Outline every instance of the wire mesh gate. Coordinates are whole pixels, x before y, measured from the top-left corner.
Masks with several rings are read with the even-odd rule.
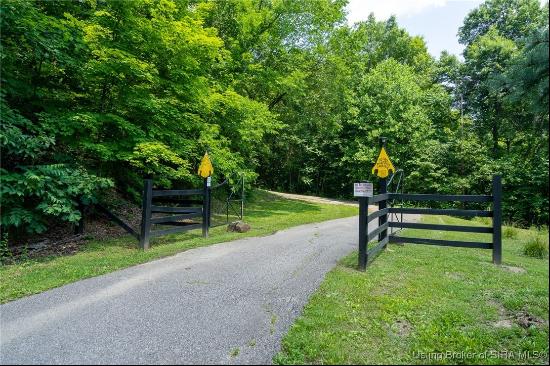
[[[244,214],[244,201],[245,197],[244,184],[244,177],[240,176],[232,186],[227,178],[221,183],[213,185],[211,191],[210,214],[210,227],[214,227],[226,225],[235,220],[243,220]]]
[[[390,177],[387,182],[387,191],[395,193],[404,193],[404,180],[403,182],[404,171],[401,169],[397,169]],[[395,213],[391,213],[390,217],[390,221],[398,221],[403,222],[403,213],[399,214]],[[401,231],[402,229],[395,230],[395,227],[391,227],[390,234]],[[402,206],[404,201],[401,201]]]
[[[473,248],[492,249],[493,263],[500,264],[502,259],[502,246],[501,231],[502,219],[501,206],[502,188],[500,175],[494,175],[493,180],[492,195],[455,195],[387,193],[387,186],[385,178],[380,181],[380,193],[373,197],[359,197],[359,252],[358,265],[359,269],[364,271],[373,258],[390,243],[404,243]],[[418,214],[441,215],[468,217],[492,217],[493,227],[465,226],[413,223],[388,221],[388,214]],[[388,228],[403,228],[481,233],[492,233],[492,242],[475,242],[402,237],[392,233],[388,235]],[[492,211],[486,210],[444,209],[422,208],[389,207],[389,203],[395,200],[418,202],[448,202],[452,201],[461,202],[481,202],[492,203]],[[368,215],[368,205],[378,203],[378,211]],[[378,227],[370,232],[368,228],[369,223],[378,218]],[[378,241],[374,247],[368,250],[368,243],[376,237]]]

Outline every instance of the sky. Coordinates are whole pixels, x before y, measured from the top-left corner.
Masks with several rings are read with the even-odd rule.
[[[439,57],[441,51],[446,50],[460,56],[464,47],[458,43],[457,33],[466,15],[480,4],[482,0],[350,0],[347,8],[348,14],[348,23],[352,24],[366,19],[372,11],[378,20],[384,20],[393,14],[397,17],[398,24],[413,35],[422,35],[427,44],[428,50],[434,57]]]

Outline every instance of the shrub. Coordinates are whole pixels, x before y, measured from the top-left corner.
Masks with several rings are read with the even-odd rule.
[[[513,239],[517,238],[518,234],[518,230],[515,228],[511,226],[505,226],[503,229],[503,237],[509,239]]]
[[[136,168],[145,176],[154,176],[158,185],[168,188],[171,188],[171,180],[176,179],[189,181],[193,178],[190,172],[190,163],[180,157],[165,144],[158,142],[144,142],[136,145],[132,154],[128,159],[131,165]]]
[[[12,254],[9,248],[8,249],[8,244],[7,233],[2,233],[0,236],[0,265],[6,263],[11,259],[12,255]]]
[[[88,203],[95,201],[95,193],[113,185],[111,180],[90,174],[83,168],[73,163],[55,161],[55,139],[49,130],[30,121],[8,106],[0,94],[0,108],[2,112],[2,122],[0,126],[0,152],[2,159],[0,169],[0,197],[1,203],[0,228],[3,233],[20,228],[28,233],[41,233],[47,229],[47,220],[53,218],[72,223],[79,221],[78,200]]]
[[[527,256],[542,259],[548,257],[548,244],[541,235],[536,235],[530,239],[526,242],[523,249],[523,253]]]
[[[492,219],[488,217],[477,217],[473,220],[476,221],[484,225],[491,226],[492,224]]]

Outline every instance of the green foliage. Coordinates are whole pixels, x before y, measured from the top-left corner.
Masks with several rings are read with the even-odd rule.
[[[350,151],[353,155],[345,157],[347,161],[356,161],[348,167],[354,170],[350,173],[356,179],[370,175],[373,161],[378,152],[377,140],[379,136],[391,136],[391,144],[388,150],[395,165],[409,171],[409,165],[427,144],[434,131],[433,124],[427,103],[427,99],[431,97],[438,98],[433,88],[437,88],[428,80],[424,79],[414,71],[412,67],[400,63],[393,59],[389,59],[380,63],[365,75],[359,87],[357,106],[357,118],[350,124],[356,132],[355,139],[356,149]]]
[[[527,241],[524,245],[523,250],[523,254],[530,257],[536,258],[543,259],[548,257],[548,242],[540,235],[535,235]]]
[[[461,41],[466,45],[464,65],[452,67],[461,75],[454,87],[455,100],[464,98],[461,108],[471,116],[473,129],[479,142],[491,148],[490,171],[503,174],[504,214],[506,219],[526,225],[533,224],[539,225],[548,223],[548,24],[548,4],[541,9],[539,2],[531,0],[488,0],[468,15],[459,33]],[[449,70],[444,70],[446,76]]]
[[[35,125],[15,111],[8,107],[2,97],[1,101],[2,121],[0,132],[1,151],[3,159],[0,171],[0,196],[2,204],[1,225],[3,230],[14,228],[21,228],[28,233],[41,232],[47,229],[47,217],[54,217],[70,222],[77,222],[80,218],[80,213],[77,209],[78,200],[89,202],[95,200],[95,193],[99,189],[113,185],[109,179],[96,177],[80,167],[66,163],[44,163],[54,147],[54,138],[39,125]]]
[[[518,230],[515,228],[511,226],[504,226],[502,230],[502,234],[505,239],[513,239],[517,238],[518,234]]]
[[[548,50],[549,36],[549,32],[548,25],[535,29],[526,39],[526,43],[525,47],[519,55],[513,60],[505,72],[498,81],[510,90],[508,97],[512,103],[517,103],[522,101],[526,101],[531,111],[542,118],[543,129],[548,130],[548,111],[546,107],[549,103],[549,54]],[[496,82],[495,87],[500,86]]]
[[[129,158],[130,164],[141,171],[144,176],[150,176],[154,178],[160,186],[170,187],[171,179],[188,180],[192,179],[189,170],[190,163],[174,153],[164,144],[155,142],[149,142],[147,143],[141,143],[135,146],[133,154]]]
[[[8,246],[8,237],[7,233],[2,233],[0,237],[0,265],[1,265],[5,263],[9,263],[13,255],[11,251]]]
[[[111,186],[110,181],[104,178],[98,178],[88,174],[85,170],[62,164],[52,164],[48,165],[37,165],[30,167],[23,167],[13,172],[1,170],[1,196],[4,208],[2,214],[2,226],[7,227],[13,226],[18,227],[23,226],[29,232],[40,232],[46,229],[45,216],[53,216],[69,222],[76,222],[81,218],[80,213],[77,209],[77,200],[88,202],[95,200],[94,194],[96,190]]]
[[[412,184],[417,187],[417,191],[425,193],[434,192],[445,194],[466,194],[489,193],[493,168],[487,156],[489,154],[486,148],[476,139],[474,134],[469,129],[469,120],[463,120],[457,130],[445,129],[446,135],[440,137],[440,140],[432,140],[427,143],[417,158],[413,160],[410,168],[411,172],[407,178],[407,188]]]
[[[503,184],[503,210],[504,216],[509,220],[528,226],[529,224],[544,225],[548,223],[548,209],[549,203],[547,194],[549,185],[548,170],[549,166],[548,161],[548,150],[539,145],[536,151],[530,151],[531,158],[530,162],[526,164],[525,158],[518,154],[515,154],[507,158],[502,158],[497,162],[499,171],[501,171],[504,177]],[[544,139],[539,139],[540,143],[544,143]],[[537,146],[533,144],[530,146]]]
[[[153,176],[159,186],[197,186],[196,167],[205,151],[209,151],[218,180],[242,175],[268,188],[340,197],[349,196],[352,180],[373,179],[370,169],[376,157],[379,136],[388,136],[388,150],[396,166],[405,172],[406,189],[411,192],[487,193],[492,173],[504,174],[504,218],[524,225],[548,223],[548,30],[547,7],[541,9],[538,0],[488,0],[467,16],[458,34],[465,47],[464,61],[445,53],[436,61],[429,55],[424,41],[400,28],[394,16],[382,22],[373,16],[352,26],[345,24],[345,0],[298,0],[294,1],[254,0],[209,1],[159,0],[62,2],[10,0],[1,2],[2,142],[2,179],[8,186],[2,202],[4,225],[25,226],[32,231],[44,231],[47,217],[75,221],[74,200],[78,194],[94,200],[93,191],[111,182],[137,200],[144,176]]]
[[[540,8],[540,2],[537,0],[486,0],[477,8],[468,14],[459,30],[459,41],[464,44],[471,44],[475,42],[477,38],[483,36],[493,28],[497,29],[499,33],[508,39],[515,40],[521,38],[532,30],[539,24],[549,17],[547,12],[542,12]]]

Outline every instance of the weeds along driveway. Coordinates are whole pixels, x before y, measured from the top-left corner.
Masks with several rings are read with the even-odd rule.
[[[266,237],[244,239],[186,251],[177,255],[75,283],[5,304],[0,306],[0,364],[70,363],[140,363],[270,363],[279,348],[281,339],[329,270],[336,264],[337,260],[357,247],[357,216],[291,228]]]

